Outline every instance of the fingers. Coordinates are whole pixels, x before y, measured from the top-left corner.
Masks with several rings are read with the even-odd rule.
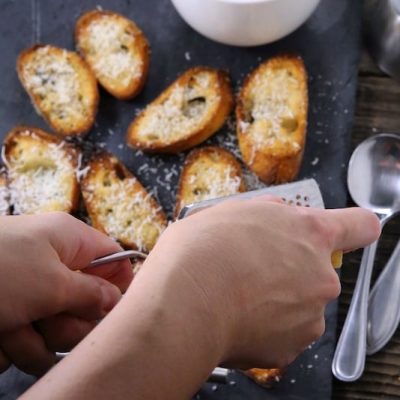
[[[2,335],[0,339],[0,345],[6,356],[16,367],[25,372],[32,375],[39,376],[43,375],[46,371],[54,365],[56,361],[55,355],[48,350],[41,335],[35,331],[31,325],[28,325],[13,331]]]
[[[130,284],[133,278],[133,271],[131,263],[127,260],[123,260],[123,262],[115,262],[108,264],[103,265],[93,268],[88,268],[81,271],[84,273],[90,275],[94,275],[102,278],[106,280],[116,286],[120,289],[123,294],[126,291]]]
[[[3,351],[0,348],[0,374],[4,372],[9,368],[11,364],[9,360]]]
[[[370,244],[378,239],[381,232],[380,222],[375,214],[367,210],[360,208],[348,208],[346,209],[326,210],[323,217],[324,223],[327,223],[332,233],[332,250],[342,250],[346,251],[364,247]]]
[[[46,344],[46,346],[50,351],[59,352],[66,352],[70,351],[97,325],[97,321],[88,321],[74,317],[74,316],[66,314],[60,314],[37,322],[36,321],[35,326],[37,330],[42,336]]]
[[[68,271],[69,278],[65,280],[67,287],[65,288],[66,298],[63,299],[62,309],[56,311],[59,312],[66,312],[83,319],[91,321],[102,318],[118,303],[122,295],[120,289],[116,286],[99,277],[77,272]]]
[[[86,267],[93,259],[112,253],[123,250],[120,246],[109,237],[66,213],[56,212],[43,214],[36,222],[40,227],[41,231],[46,235],[50,243],[57,253],[62,263],[71,269],[78,270]]]

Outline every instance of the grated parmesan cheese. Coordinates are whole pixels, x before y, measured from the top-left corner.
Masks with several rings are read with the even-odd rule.
[[[9,192],[5,182],[5,179],[2,177],[0,177],[0,215],[6,215],[8,214],[9,206]]]
[[[143,63],[140,56],[133,51],[135,44],[135,36],[129,22],[122,18],[114,16],[102,15],[91,22],[88,26],[85,32],[80,38],[79,46],[84,50],[89,63],[92,67],[97,77],[108,81],[109,85],[113,87],[128,86],[135,79],[141,76]]]
[[[181,208],[188,204],[201,201],[232,195],[238,193],[242,182],[241,177],[237,175],[235,170],[231,166],[220,163],[221,164],[216,163],[216,164],[208,166],[204,173],[189,173],[188,184],[193,190],[185,191],[184,199],[181,200],[180,207]]]
[[[162,103],[149,105],[145,111],[144,118],[141,119],[138,131],[139,138],[151,141],[161,141],[167,144],[188,136],[199,129],[202,124],[210,114],[214,108],[218,106],[221,98],[218,94],[209,95],[210,88],[214,84],[209,72],[202,72],[192,76],[195,82],[190,87],[179,84],[175,84],[172,88],[167,98]]]
[[[110,176],[107,179],[107,185],[102,185],[102,181],[98,182],[99,176],[94,175],[83,192],[86,201],[90,201],[93,213],[109,235],[122,243],[134,243],[139,250],[146,251],[150,250],[154,245],[159,236],[165,228],[163,220],[159,215],[160,208],[154,207],[154,202],[150,193],[145,192],[135,177],[127,178],[121,180],[116,177]]]
[[[90,108],[92,99],[81,95],[80,80],[78,73],[71,64],[69,57],[69,52],[65,51],[61,53],[55,52],[48,46],[37,48],[33,54],[24,64],[22,68],[22,76],[27,88],[32,94],[40,99],[40,107],[45,113],[50,112],[59,120],[80,120],[85,117],[88,109]],[[33,105],[38,109],[37,103]]]
[[[25,133],[38,142],[37,143],[30,141],[27,146],[20,145],[20,149],[23,151],[18,158],[11,157],[7,159],[10,199],[10,203],[14,208],[14,214],[35,214],[50,211],[64,211],[69,212],[72,205],[71,200],[71,192],[76,183],[74,164],[69,154],[62,149],[63,144],[47,143],[28,131]]]
[[[249,81],[247,91],[245,94],[247,107],[248,119],[239,121],[239,127],[242,133],[251,135],[253,146],[253,152],[249,163],[252,164],[254,160],[255,152],[259,149],[270,147],[283,146],[287,149],[295,152],[301,149],[301,144],[297,141],[301,139],[292,134],[296,129],[299,118],[298,113],[298,104],[303,104],[300,88],[300,83],[287,69],[267,69],[257,74],[254,78]]]

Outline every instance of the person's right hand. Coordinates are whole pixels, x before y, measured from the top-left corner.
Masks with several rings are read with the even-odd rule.
[[[331,263],[331,253],[336,250],[346,251],[365,246],[377,238],[380,233],[379,221],[372,213],[359,208],[336,210],[328,210],[294,207],[258,199],[253,201],[225,203],[192,216],[172,225],[164,234],[147,261],[149,268],[143,268],[143,275],[153,273],[152,264],[165,263],[167,258],[172,266],[177,291],[181,290],[182,301],[188,304],[202,302],[207,315],[214,317],[207,322],[210,332],[215,327],[224,349],[222,362],[233,367],[280,367],[288,364],[308,345],[322,335],[325,328],[324,313],[325,305],[340,294],[340,283]]]
[[[328,302],[338,296],[340,289],[339,279],[331,264],[331,253],[335,250],[348,250],[367,245],[379,236],[380,228],[376,216],[363,209],[325,210],[292,207],[262,199],[243,202],[226,202],[170,225],[161,236],[120,303],[72,352],[68,357],[55,367],[25,395],[26,399],[52,399],[81,398],[83,392],[86,399],[131,398],[170,400],[180,398],[191,398],[216,365],[224,365],[243,368],[256,367],[280,367],[287,364],[324,331],[324,308]]]

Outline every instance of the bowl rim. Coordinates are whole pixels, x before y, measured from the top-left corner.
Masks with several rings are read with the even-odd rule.
[[[278,0],[215,0],[215,1],[223,3],[234,4],[243,5],[263,3],[270,3],[280,1]]]

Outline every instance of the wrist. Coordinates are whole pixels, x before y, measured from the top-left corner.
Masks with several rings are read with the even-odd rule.
[[[134,304],[140,304],[147,309],[142,313],[148,316],[148,325],[157,325],[164,324],[165,328],[170,330],[169,337],[179,337],[178,342],[190,346],[196,346],[202,352],[214,360],[213,368],[223,360],[226,351],[229,335],[229,325],[223,313],[224,305],[220,302],[214,302],[211,294],[212,288],[207,288],[190,273],[191,259],[183,256],[177,251],[169,254],[164,251],[152,253],[144,264],[141,271],[125,297]],[[161,339],[165,342],[165,336]]]

